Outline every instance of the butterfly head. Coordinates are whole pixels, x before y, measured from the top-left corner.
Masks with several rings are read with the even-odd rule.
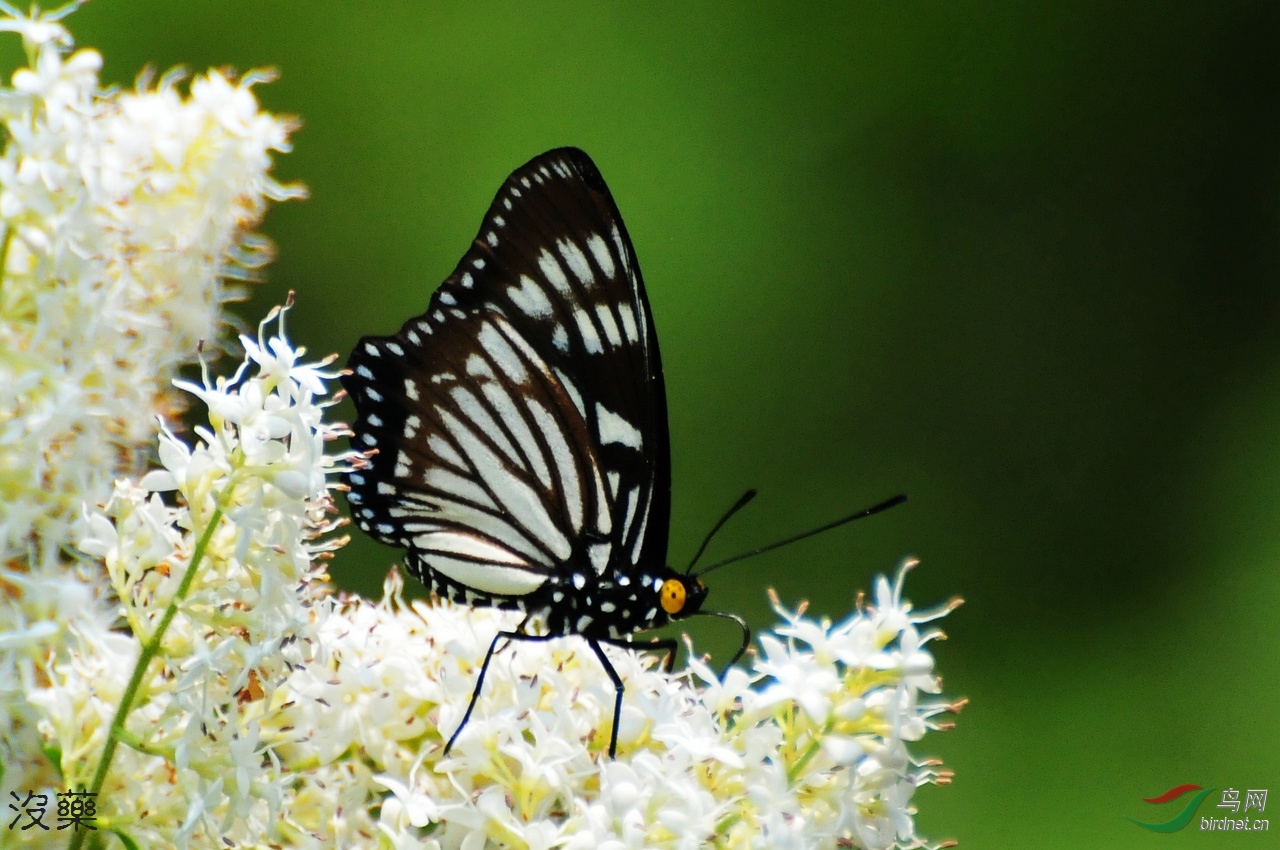
[[[659,589],[659,605],[672,621],[698,615],[708,616],[728,620],[736,624],[741,631],[742,641],[738,650],[730,661],[728,666],[735,664],[745,652],[750,642],[751,632],[744,619],[735,614],[713,611],[705,611],[701,609],[710,589],[700,578],[693,575],[670,571]]]
[[[709,590],[699,578],[678,574],[673,574],[663,582],[659,592],[659,601],[662,608],[672,619],[679,619],[700,613],[701,606]]]

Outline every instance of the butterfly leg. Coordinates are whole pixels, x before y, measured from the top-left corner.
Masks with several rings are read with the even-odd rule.
[[[446,744],[442,754],[447,756],[455,741],[466,725],[475,707],[482,690],[485,676],[492,658],[502,641],[520,640],[525,641],[547,641],[561,636],[558,635],[532,635],[514,631],[501,631],[496,634],[491,643],[479,672],[476,683],[467,708],[459,725]],[[615,683],[619,681],[614,674]]]
[[[607,674],[615,686],[615,702],[609,750],[610,759],[616,758],[616,749],[624,689],[623,683],[620,677],[605,654],[598,640],[587,637],[587,641],[599,659]]]
[[[603,651],[600,644],[606,643],[628,649],[641,651],[656,649],[663,650],[667,653],[662,664],[668,674],[672,673],[676,656],[677,642],[673,639],[656,640],[648,644],[641,644],[626,640],[595,639],[587,638],[589,644],[599,659],[607,674],[615,686],[615,703],[609,752],[610,759],[616,758],[616,746],[619,729],[624,687],[621,679]]]

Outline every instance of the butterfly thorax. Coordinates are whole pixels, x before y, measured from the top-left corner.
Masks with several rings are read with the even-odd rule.
[[[674,620],[696,613],[706,595],[706,585],[665,568],[632,576],[595,577],[585,572],[575,572],[565,577],[553,577],[537,594],[545,606],[545,620],[549,633],[578,634],[588,637],[619,639],[638,631],[658,628]]]
[[[480,605],[520,611],[541,622],[548,634],[567,635],[573,634],[598,639],[621,640],[635,632],[662,627],[672,621],[698,613],[708,589],[701,581],[666,568],[635,574],[612,574],[602,577],[589,570],[578,570],[550,576],[537,590],[525,595],[501,595],[481,593],[431,569],[419,559],[411,557],[407,566],[437,595],[459,604]]]

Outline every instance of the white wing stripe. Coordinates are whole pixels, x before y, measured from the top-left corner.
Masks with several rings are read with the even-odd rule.
[[[460,499],[467,500],[488,509],[496,511],[498,507],[483,488],[471,479],[461,476],[442,467],[431,467],[426,470],[424,477],[424,483],[428,486],[455,496]]]
[[[514,446],[507,438],[502,429],[471,391],[461,385],[450,390],[450,395],[465,418],[474,426],[474,430],[482,433],[498,446],[512,464],[519,465],[519,456]],[[500,417],[504,420],[514,413],[514,408],[509,405],[506,409],[499,407],[497,411]],[[438,412],[444,414],[444,408],[437,408]],[[455,441],[458,435],[454,433]]]
[[[621,540],[626,540],[630,534],[636,511],[638,487],[629,487],[627,493],[623,527]]]
[[[518,385],[526,384],[529,380],[529,374],[520,361],[520,357],[496,326],[487,322],[481,329],[478,336],[483,349],[508,379]]]
[[[455,467],[461,469],[465,467],[465,463],[463,459],[443,436],[433,433],[428,440],[428,447],[435,453],[438,458]]]
[[[470,532],[442,529],[416,535],[413,539],[414,546],[424,552],[435,552],[460,556],[490,563],[526,568],[529,566],[527,561],[516,553],[482,536]]]
[[[442,416],[444,423],[471,464],[484,486],[519,525],[531,533],[559,560],[567,560],[572,551],[571,544],[554,522],[538,493],[516,475],[512,474],[507,465],[463,423],[447,411]]]
[[[523,596],[539,588],[546,580],[546,576],[516,567],[502,566],[491,563],[478,563],[425,549],[415,542],[419,555],[428,566],[459,584],[483,593],[504,596]],[[423,535],[433,537],[437,535]]]
[[[644,545],[646,536],[647,523],[652,502],[652,488],[646,488],[645,497],[645,502],[641,516],[640,525],[634,538],[631,554],[631,559],[633,564],[638,564],[640,559],[640,555]]]
[[[529,407],[535,422],[551,452],[552,459],[560,482],[560,492],[568,509],[571,529],[574,534],[580,533],[583,526],[584,512],[582,482],[576,461],[558,423],[541,404],[530,400]]]
[[[437,497],[428,503],[435,509],[429,516],[436,518],[447,518],[448,526],[434,525],[436,529],[462,527],[488,538],[496,545],[503,546],[520,555],[533,564],[544,564],[552,562],[552,557],[545,547],[540,547],[514,527],[505,516],[444,497]]]
[[[531,470],[543,487],[550,489],[553,486],[549,468],[543,454],[543,450],[531,431],[524,415],[518,414],[504,418],[504,422],[515,438]],[[498,408],[500,401],[511,402],[511,397],[507,395],[499,383],[488,382],[481,388],[490,404]]]

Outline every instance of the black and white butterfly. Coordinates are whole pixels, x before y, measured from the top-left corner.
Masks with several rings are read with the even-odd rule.
[[[527,614],[521,629],[495,636],[454,743],[475,705],[492,652],[504,638],[532,641],[579,634],[595,652],[616,688],[610,756],[615,756],[623,683],[599,644],[631,645],[628,636],[699,612],[707,591],[702,581],[665,566],[672,494],[664,377],[653,320],[635,254],[613,198],[591,159],[579,149],[563,148],[540,155],[511,174],[497,195],[471,248],[432,297],[426,313],[405,323],[395,336],[364,338],[355,346],[343,384],[357,406],[353,446],[373,451],[366,466],[348,474],[350,504],[357,526],[383,542],[406,548],[407,569],[437,594],[459,603],[518,610]],[[521,630],[532,619],[544,624],[539,635]],[[674,640],[648,644],[674,653]]]
[[[698,574],[677,572],[666,565],[671,499],[669,441],[663,372],[652,316],[633,248],[611,194],[591,159],[579,149],[561,148],[538,156],[514,172],[499,191],[470,250],[431,298],[427,311],[388,337],[364,337],[355,347],[342,382],[357,408],[353,445],[369,454],[364,465],[348,474],[349,500],[356,525],[377,539],[406,549],[406,567],[435,593],[458,603],[521,611],[526,615],[517,630],[498,632],[490,646],[462,721],[446,745],[446,754],[471,716],[493,653],[503,640],[545,641],[569,635],[582,636],[599,659],[616,690],[609,756],[615,756],[624,684],[600,644],[665,650],[668,670],[674,662],[675,640],[633,644],[629,636],[699,613],[730,619],[742,628],[741,656],[749,641],[749,629],[737,615],[701,610],[708,589],[697,575],[898,504],[902,496],[798,536],[708,566]],[[711,535],[755,494],[751,490],[713,527]],[[534,620],[543,625],[537,634],[523,630]]]

